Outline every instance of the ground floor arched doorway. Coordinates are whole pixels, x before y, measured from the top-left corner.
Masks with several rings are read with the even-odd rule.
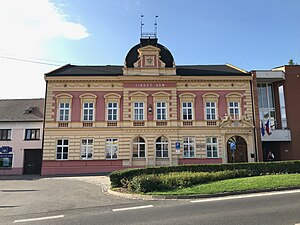
[[[247,143],[243,137],[239,136],[233,136],[227,140],[227,155],[228,163],[241,162],[248,162],[247,145]]]

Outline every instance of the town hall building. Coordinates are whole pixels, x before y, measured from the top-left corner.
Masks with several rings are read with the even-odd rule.
[[[116,66],[84,66],[66,65],[45,75],[46,89],[42,175],[108,172],[120,169],[150,166],[164,166],[184,164],[225,163],[234,162],[253,162],[257,160],[254,134],[252,94],[252,77],[250,73],[228,64],[222,65],[176,65],[172,54],[166,47],[158,43],[158,38],[148,37],[141,38],[139,43],[130,49],[125,59],[124,65]]]

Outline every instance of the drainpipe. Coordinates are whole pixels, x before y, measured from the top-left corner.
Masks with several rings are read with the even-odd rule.
[[[47,94],[48,85],[48,81],[46,81],[46,89],[45,94],[44,105],[44,109],[43,124],[43,129],[42,144],[42,159],[41,168],[40,175],[42,175],[43,161],[44,144],[45,128],[45,122],[46,110]]]
[[[255,111],[254,102],[255,98],[254,100],[253,89],[253,82],[250,80],[251,93],[252,101],[251,100],[252,104],[252,109],[253,113],[252,113],[254,128],[253,127],[254,140],[255,156],[255,161],[258,162],[259,162],[259,158],[257,146],[257,139],[256,130]],[[253,76],[252,77],[253,79]]]

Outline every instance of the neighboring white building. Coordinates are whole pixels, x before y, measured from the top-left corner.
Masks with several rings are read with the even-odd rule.
[[[0,100],[0,175],[10,175],[33,174],[40,174],[41,170],[42,156],[42,141],[43,123],[44,103],[44,99],[9,99],[5,100]]]

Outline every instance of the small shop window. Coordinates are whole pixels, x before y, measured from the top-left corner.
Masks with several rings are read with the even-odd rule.
[[[0,154],[0,168],[10,168],[12,167],[13,155],[14,154]]]

